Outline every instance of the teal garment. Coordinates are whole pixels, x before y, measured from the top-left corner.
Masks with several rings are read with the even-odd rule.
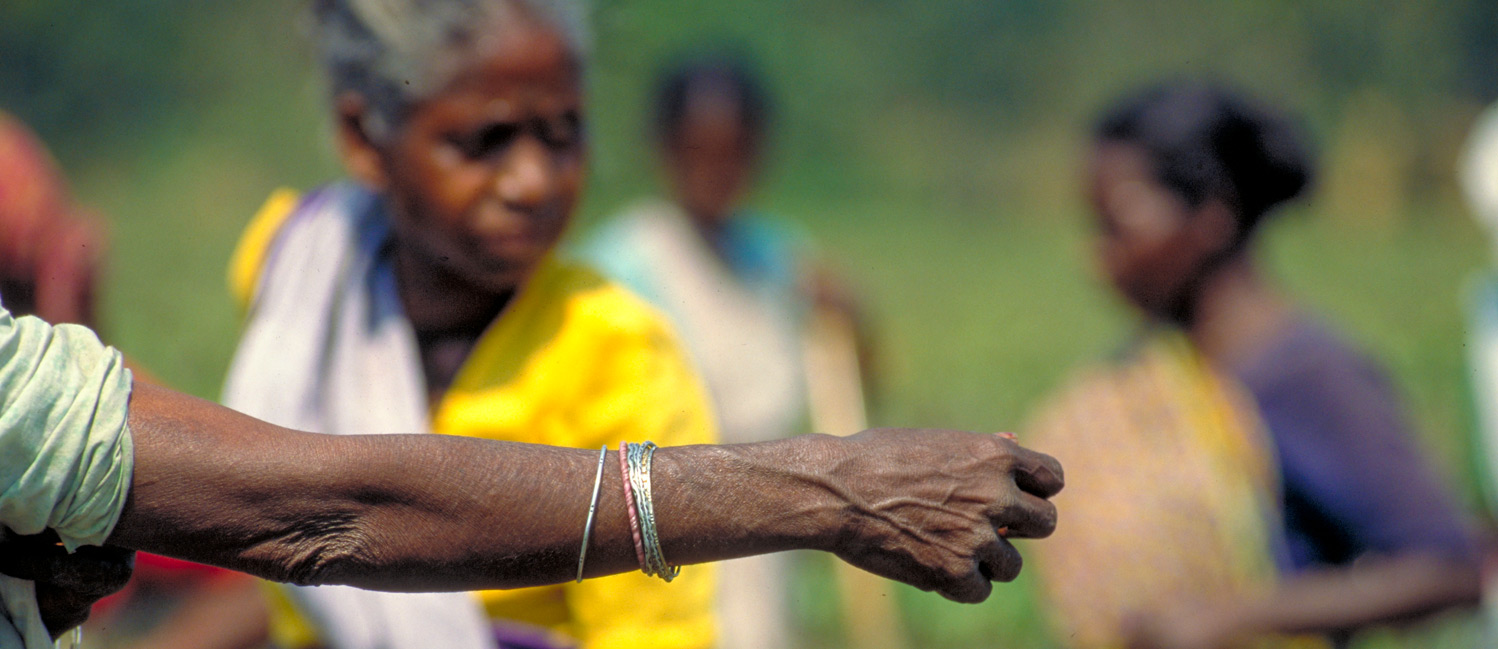
[[[800,299],[798,292],[803,260],[812,256],[808,237],[793,225],[760,213],[747,211],[738,213],[724,226],[717,244],[727,271],[737,280],[769,299],[789,303]],[[642,235],[641,229],[650,226],[645,222],[650,217],[686,218],[674,204],[653,201],[634,206],[631,210],[600,225],[570,251],[574,257],[604,273],[675,317],[670,300],[663,294],[657,260],[635,243]]]
[[[0,305],[0,525],[26,536],[53,529],[70,552],[82,545],[101,545],[111,533],[123,508],[133,469],[133,447],[126,421],[132,380],[119,352],[102,344],[90,329],[74,325],[52,326],[34,317],[14,318]],[[30,649],[54,646],[38,616],[32,582],[0,576],[0,601],[5,619],[0,619],[0,648],[23,647]]]

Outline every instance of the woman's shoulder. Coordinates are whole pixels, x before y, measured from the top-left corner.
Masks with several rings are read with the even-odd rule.
[[[352,182],[334,182],[305,193],[285,186],[274,190],[248,222],[230,258],[227,275],[229,291],[240,306],[248,306],[254,299],[266,270],[277,250],[298,233],[310,233],[331,228],[346,230],[359,219],[353,217],[371,212],[360,208],[373,204],[375,195]]]
[[[1284,332],[1235,372],[1252,391],[1259,393],[1285,389],[1319,391],[1330,389],[1339,393],[1351,389],[1383,395],[1392,390],[1385,370],[1373,356],[1319,317],[1309,314],[1300,314],[1286,327]]]
[[[301,199],[301,193],[294,189],[283,187],[274,190],[252,217],[241,235],[231,256],[228,269],[228,283],[231,294],[237,303],[243,305],[249,304],[252,300],[270,248]]]

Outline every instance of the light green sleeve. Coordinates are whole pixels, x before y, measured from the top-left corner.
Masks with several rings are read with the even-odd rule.
[[[103,345],[89,329],[73,325],[53,326],[33,317],[14,318],[0,305],[0,525],[27,536],[53,528],[70,552],[82,545],[101,545],[110,534],[123,508],[133,469],[133,450],[126,420],[132,379],[119,352]],[[31,582],[0,575],[0,647],[51,648],[53,644],[40,618]]]
[[[103,345],[89,329],[74,325],[53,326],[33,317],[14,318],[0,306],[0,523],[23,536],[54,529],[70,552],[80,545],[101,545],[113,529],[124,503],[133,469],[133,450],[126,422],[132,380],[119,352]]]

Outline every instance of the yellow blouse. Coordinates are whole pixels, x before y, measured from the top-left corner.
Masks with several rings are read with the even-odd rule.
[[[653,441],[663,446],[716,442],[717,436],[705,391],[663,316],[624,289],[583,267],[547,260],[477,342],[448,391],[433,409],[433,433],[582,448],[616,447],[621,441]],[[714,645],[716,621],[713,612],[714,568],[694,565],[670,584],[637,572],[557,586],[476,592],[492,619],[517,621],[551,630],[577,640],[587,649],[706,648]],[[274,234],[296,204],[278,191],[248,227],[230,269],[231,291],[247,305]]]

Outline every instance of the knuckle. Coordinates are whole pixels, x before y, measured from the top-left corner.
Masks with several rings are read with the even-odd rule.
[[[1060,461],[1054,457],[1046,455],[1045,467],[1053,473],[1055,481],[1059,487],[1064,486],[1065,482],[1064,468]]]
[[[970,559],[959,559],[955,558],[944,564],[940,572],[942,582],[948,589],[961,587],[971,580],[974,569],[974,562]]]
[[[1004,517],[1009,518],[1011,513],[1021,506],[1021,500],[1017,491],[1005,485],[1000,485],[997,492],[992,496],[990,506],[992,511],[997,514]]]

